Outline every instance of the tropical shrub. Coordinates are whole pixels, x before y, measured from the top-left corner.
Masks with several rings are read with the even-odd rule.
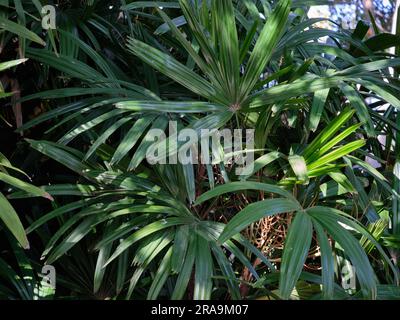
[[[19,37],[19,55],[30,59],[25,63],[40,71],[37,91],[27,90],[17,102],[23,104],[46,103],[47,111],[18,126],[18,132],[25,134],[31,151],[24,164],[30,170],[55,166],[63,175],[50,176],[39,191],[55,199],[49,212],[28,216],[27,237],[39,238],[33,260],[40,258],[58,269],[60,291],[55,297],[130,299],[272,299],[369,299],[398,298],[399,196],[398,130],[399,120],[398,69],[400,58],[386,50],[400,45],[399,36],[383,33],[366,38],[370,26],[360,21],[355,30],[326,30],[315,25],[323,19],[307,19],[307,7],[312,1],[244,1],[224,0],[212,1],[181,0],[173,2],[135,1],[110,1],[63,2],[57,12],[58,28],[44,34],[34,29],[41,2],[25,6],[24,1],[14,1],[15,11],[8,10],[1,28]],[[254,148],[245,150],[246,154],[255,153],[256,159],[242,175],[237,175],[238,164],[219,161],[208,164],[147,163],[146,156],[152,144],[147,138],[155,129],[165,133],[167,139],[156,144],[158,152],[154,160],[176,155],[184,142],[174,143],[175,135],[169,127],[172,120],[178,129],[193,129],[199,140],[210,139],[203,131],[227,128],[254,130]],[[33,202],[38,189],[23,188],[8,197]],[[351,289],[342,286],[345,280],[344,270],[355,270],[356,281]],[[219,150],[220,157],[230,156]]]

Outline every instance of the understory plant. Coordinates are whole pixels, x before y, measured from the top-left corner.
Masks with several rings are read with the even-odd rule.
[[[27,172],[47,173],[47,180],[38,179],[39,188],[15,182],[6,173],[0,173],[1,180],[23,190],[10,192],[9,198],[19,204],[22,199],[42,209],[34,213],[22,212],[27,228],[23,233],[18,219],[11,227],[0,211],[0,216],[17,240],[26,247],[27,236],[34,251],[29,259],[35,264],[54,265],[57,271],[55,298],[140,299],[394,299],[400,298],[398,260],[399,240],[399,119],[397,111],[400,107],[398,71],[400,58],[388,50],[400,46],[400,35],[381,33],[375,28],[373,37],[366,37],[371,26],[360,20],[355,30],[345,30],[331,21],[307,18],[307,12],[313,1],[206,0],[152,1],[62,1],[57,10],[58,28],[46,32],[38,31],[42,1],[32,1],[34,5],[15,0],[8,1],[0,21],[5,48],[14,46],[18,37],[18,55],[8,59],[25,58],[19,68],[35,69],[36,89],[24,85],[24,79],[16,72],[12,75],[22,88],[21,97],[10,104],[43,105],[45,110],[18,125],[17,132],[26,136],[21,164]],[[256,157],[238,176],[238,164],[221,160],[229,156],[219,147],[220,160],[209,163],[159,163],[162,158],[176,156],[184,142],[175,143],[177,133],[170,130],[170,122],[176,123],[176,130],[192,129],[199,141],[211,139],[206,130],[238,129],[254,133],[254,148],[243,151]],[[154,144],[148,138],[154,130],[165,134],[165,139]],[[158,149],[153,164],[146,160],[151,145]],[[55,200],[49,205],[30,197],[39,195]],[[12,165],[0,154],[0,171]],[[319,27],[321,22],[330,23],[330,30]],[[3,296],[12,296],[8,287]]]

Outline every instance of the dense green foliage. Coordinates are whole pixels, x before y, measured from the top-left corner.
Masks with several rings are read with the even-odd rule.
[[[116,0],[58,1],[56,29],[42,30],[41,11],[44,1],[0,0],[1,69],[9,69],[3,78],[1,125],[7,127],[13,121],[23,138],[11,152],[2,143],[0,157],[0,217],[1,221],[0,296],[6,299],[78,298],[117,299],[399,299],[400,194],[400,118],[397,114],[400,104],[398,71],[400,57],[387,50],[400,47],[400,36],[374,31],[374,36],[367,38],[370,26],[360,20],[355,30],[325,30],[315,26],[321,19],[307,19],[309,0],[222,0],[134,1]],[[192,128],[201,136],[202,130],[226,128],[255,129],[255,165],[249,174],[237,176],[235,164],[149,164],[145,157],[150,143],[144,138],[150,129],[160,129],[168,134],[168,121],[176,121],[179,129]],[[57,290],[49,289],[39,277],[43,264],[54,265],[57,271]],[[355,269],[354,289],[344,288],[348,266]],[[169,149],[164,144],[157,157],[177,152],[178,145]],[[2,109],[12,109],[14,116]]]

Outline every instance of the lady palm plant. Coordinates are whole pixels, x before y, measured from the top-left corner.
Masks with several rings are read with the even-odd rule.
[[[51,72],[67,80],[62,87],[23,97],[22,102],[39,98],[60,101],[61,105],[27,123],[19,130],[26,130],[51,119],[53,125],[47,134],[58,142],[27,140],[32,148],[74,170],[77,183],[45,186],[44,190],[61,201],[60,205],[31,224],[27,234],[56,227],[47,242],[42,256],[48,264],[68,260],[82,248],[97,256],[90,283],[95,294],[109,282],[113,283],[111,297],[193,299],[264,297],[291,299],[305,282],[315,284],[311,298],[379,298],[394,295],[398,287],[398,268],[388,255],[387,244],[395,246],[388,230],[388,219],[396,220],[395,205],[399,196],[391,184],[395,181],[390,167],[394,157],[391,145],[397,134],[398,82],[391,71],[400,64],[399,58],[383,51],[400,43],[397,36],[383,34],[364,40],[369,28],[360,22],[354,32],[325,30],[315,26],[322,19],[308,19],[305,14],[305,1],[235,1],[231,0],[203,1],[181,0],[177,2],[123,2],[119,10],[122,18],[102,24],[114,27],[108,32],[92,19],[98,19],[94,12],[77,34],[63,26],[60,30],[59,52],[50,49],[26,48],[27,57],[52,68]],[[158,164],[151,166],[144,161],[150,144],[145,138],[148,129],[166,130],[169,120],[177,121],[178,127],[194,129],[202,140],[202,130],[226,128],[254,129],[256,158],[253,168],[244,175],[236,177],[233,165]],[[338,285],[341,279],[340,268],[345,264],[354,266],[357,279],[356,294],[349,294]],[[271,230],[257,230],[259,220],[273,223],[282,217],[285,236],[278,241]],[[171,136],[159,148],[158,159],[178,152],[180,145],[173,145]],[[381,164],[380,170],[366,161],[367,155]],[[387,135],[387,143],[382,147],[377,136]],[[90,8],[100,8],[103,1],[92,1]],[[260,245],[253,239],[258,233],[264,234]],[[12,197],[26,197],[30,192],[19,192]],[[271,243],[284,242],[283,250]],[[306,271],[315,265],[320,267],[312,273]],[[80,198],[65,202],[64,196]],[[126,38],[126,48],[119,43]]]
[[[24,248],[29,248],[29,243],[27,238],[23,227],[18,215],[13,208],[5,196],[0,192],[0,203],[1,207],[0,218],[5,225],[18,241]],[[0,153],[0,181],[19,189],[23,190],[27,192],[33,196],[38,196],[47,198],[52,200],[52,197],[48,193],[37,187],[33,185],[16,178],[9,174],[8,170],[21,173],[27,175],[20,170],[12,165],[3,154]]]
[[[176,282],[173,289],[170,293],[172,298],[178,299],[182,298],[191,277],[193,265],[196,266],[193,297],[197,299],[206,299],[211,297],[213,272],[217,273],[212,256],[214,257],[224,278],[228,279],[228,287],[233,298],[240,298],[234,272],[229,261],[221,247],[215,243],[223,226],[217,222],[201,220],[184,203],[175,198],[163,188],[153,183],[148,176],[123,173],[124,166],[118,167],[111,171],[94,164],[83,162],[83,154],[75,150],[45,142],[30,141],[32,147],[59,161],[80,174],[92,184],[66,185],[57,185],[43,188],[52,195],[71,195],[85,197],[81,200],[66,204],[45,215],[32,224],[27,230],[28,234],[52,220],[63,216],[67,218],[47,243],[43,256],[50,265],[64,255],[82,239],[90,234],[94,227],[101,225],[103,231],[92,240],[95,245],[94,250],[99,251],[94,277],[93,288],[95,292],[99,290],[107,268],[117,261],[117,285],[115,295],[118,296],[123,291],[129,299],[139,280],[148,269],[153,269],[155,261],[161,259],[160,265],[156,267],[156,273],[147,295],[148,299],[157,298],[169,277],[175,278]],[[256,278],[260,278],[246,256],[239,248],[244,247],[269,266],[273,268],[266,258],[242,236],[235,234],[224,243],[223,247],[233,252],[239,261],[250,268]],[[137,266],[130,279],[127,278],[129,264],[133,256],[128,252],[134,247],[133,263]],[[286,196],[290,194],[276,187],[270,187],[275,191]],[[109,161],[111,156],[110,152],[104,151],[104,161]],[[13,197],[23,197],[25,194],[14,194]],[[125,280],[129,280],[128,288],[124,287]],[[71,216],[68,215],[75,210],[80,210]]]
[[[0,218],[7,228],[11,232],[22,247],[27,248],[30,246],[23,227],[18,215],[13,208],[5,196],[0,191]],[[0,152],[0,181],[7,184],[30,193],[35,196],[46,197],[44,198],[52,199],[50,195],[41,189],[32,185],[12,176],[8,171],[10,171],[25,175],[29,178],[23,171],[13,166],[7,158]],[[15,66],[26,61],[23,59],[16,60],[0,63],[0,71],[2,71]],[[11,93],[7,93],[2,90],[0,92],[0,98],[4,98],[13,94]]]

